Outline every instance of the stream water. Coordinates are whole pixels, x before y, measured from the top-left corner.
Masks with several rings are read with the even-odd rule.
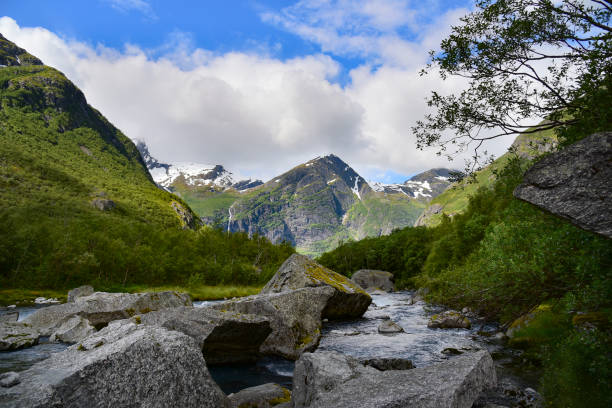
[[[372,295],[373,303],[361,319],[348,321],[324,323],[321,341],[318,350],[331,350],[361,358],[384,357],[398,357],[410,359],[416,367],[426,366],[450,358],[441,351],[451,348],[463,353],[475,349],[487,349],[495,358],[499,378],[501,382],[510,383],[519,390],[537,385],[537,374],[523,371],[516,363],[519,356],[515,352],[491,341],[482,333],[491,333],[497,329],[496,325],[472,318],[472,329],[430,329],[426,327],[430,316],[442,309],[422,302],[411,303],[412,292],[397,292],[388,294]],[[261,358],[256,364],[217,366],[208,367],[212,375],[225,393],[232,393],[244,388],[271,382],[275,382],[290,388],[294,363],[280,358]],[[41,339],[41,344],[28,349],[8,352],[0,352],[0,373],[10,371],[21,371],[46,358],[52,353],[65,349],[68,345],[47,343],[46,339]],[[404,333],[386,335],[378,333],[377,327],[387,317],[396,322],[404,329]],[[29,308],[16,308],[20,313],[20,320],[35,309]],[[206,307],[212,302],[196,302],[195,307]],[[490,398],[495,401],[504,402],[504,396],[498,395]]]

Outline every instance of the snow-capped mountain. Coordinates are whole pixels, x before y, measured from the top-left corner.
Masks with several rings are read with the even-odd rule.
[[[369,184],[374,191],[381,192],[388,194],[403,194],[409,197],[428,201],[442,192],[452,183],[449,180],[452,170],[441,168],[436,168],[416,175],[409,179],[402,184],[387,184],[370,181]]]
[[[209,187],[223,190],[232,188],[239,191],[243,191],[256,186],[263,184],[262,180],[254,180],[251,178],[243,178],[228,171],[221,165],[211,165],[187,162],[170,164],[160,163],[156,158],[152,157],[144,141],[138,140],[136,145],[155,183],[167,190],[173,190],[174,183],[180,183],[188,187]]]

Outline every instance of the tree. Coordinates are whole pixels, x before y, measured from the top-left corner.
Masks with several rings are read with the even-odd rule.
[[[610,91],[612,87],[612,0],[477,0],[475,11],[461,19],[462,24],[453,28],[449,37],[443,40],[439,52],[432,51],[430,62],[422,74],[438,70],[443,80],[453,76],[466,78],[469,84],[462,92],[449,95],[442,95],[434,91],[427,101],[434,111],[413,127],[418,147],[437,146],[441,153],[450,155],[469,149],[473,152],[473,164],[483,157],[480,150],[485,141],[506,135],[516,135],[554,129],[562,142],[569,143],[596,131],[612,129],[612,99]],[[454,151],[446,152],[453,145]]]

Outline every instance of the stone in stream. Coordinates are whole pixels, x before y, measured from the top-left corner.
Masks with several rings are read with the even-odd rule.
[[[0,315],[0,323],[11,322],[17,322],[19,317],[19,312],[15,311],[14,312],[10,312]]]
[[[18,373],[14,372],[8,372],[0,374],[0,387],[9,388],[14,386],[20,383],[20,378]]]
[[[277,272],[265,286],[260,293],[265,294],[279,293],[302,288],[313,287],[330,287],[334,289],[334,294],[329,300],[323,312],[323,318],[337,319],[362,317],[373,299],[360,287],[344,276],[337,273],[300,254],[293,254],[283,263]]]
[[[82,340],[95,332],[95,328],[89,323],[89,321],[78,315],[70,316],[64,319],[54,331],[50,337],[50,342],[56,342],[75,343]]]
[[[97,292],[89,296],[77,297],[73,302],[41,308],[23,320],[39,330],[42,336],[50,336],[62,321],[68,317],[78,315],[88,320],[92,326],[100,328],[114,320],[125,319],[135,315],[165,308],[192,305],[191,299],[186,294],[169,291],[165,292],[137,293],[133,294],[125,293],[113,293]]]
[[[0,324],[0,351],[16,350],[22,348],[31,347],[38,344],[40,333],[32,325],[22,322],[5,322]]]
[[[227,406],[227,398],[211,377],[200,349],[192,338],[181,333],[154,326],[138,325],[126,320],[111,323],[108,327],[61,352],[52,355],[47,359],[20,373],[20,383],[10,388],[0,388],[0,406],[81,408],[86,407],[179,407],[218,408]]]
[[[269,383],[244,389],[236,393],[228,395],[228,398],[231,408],[242,408],[246,407],[251,408],[264,408],[277,407],[282,403],[290,402],[291,394],[289,390],[275,383]]]
[[[147,325],[154,325],[181,332],[193,338],[201,349],[208,364],[233,363],[254,362],[259,356],[259,348],[271,332],[269,318],[230,311],[222,311],[209,308],[179,307],[160,310],[137,316],[132,319]]]
[[[384,334],[391,334],[404,332],[403,328],[396,323],[390,320],[384,320],[378,327],[378,332]]]
[[[469,319],[465,316],[458,312],[453,310],[449,310],[438,314],[433,315],[430,319],[427,326],[430,328],[463,328],[468,329],[471,327],[471,323]]]
[[[591,135],[557,152],[548,155],[534,164],[524,175],[523,183],[514,190],[514,196],[562,218],[581,228],[607,237],[612,239],[612,202],[611,197],[612,187],[612,132],[604,132]]]
[[[496,385],[496,374],[493,361],[488,352],[484,350],[456,357],[435,365],[407,370],[378,371],[374,368],[362,365],[352,357],[333,352],[305,353],[296,363],[293,381],[292,400],[295,408],[311,407],[322,408],[328,407],[341,408],[380,408],[403,407],[440,408],[470,408],[482,391]]]
[[[329,300],[335,293],[334,289],[328,286],[310,287],[286,292],[252,296],[227,301],[210,305],[213,309],[263,316],[269,319],[272,332],[260,347],[260,353],[268,355],[277,355],[288,359],[295,360],[305,351],[314,350],[318,345],[321,337],[322,313],[327,305]]]
[[[88,296],[94,293],[94,289],[92,286],[88,285],[84,285],[69,291],[67,297],[67,302],[73,302],[79,297]]]
[[[352,275],[351,280],[369,293],[372,293],[377,291],[388,292],[393,292],[395,289],[393,281],[394,276],[392,273],[384,271],[363,269],[364,270],[359,270]]]
[[[414,366],[411,360],[402,358],[372,358],[370,359],[360,360],[360,363],[366,366],[370,366],[380,371],[395,370],[406,370],[414,368]]]

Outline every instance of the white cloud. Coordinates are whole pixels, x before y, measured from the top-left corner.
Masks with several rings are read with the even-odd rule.
[[[122,51],[100,45],[94,46],[60,37],[46,29],[21,27],[11,18],[3,17],[0,21],[0,32],[9,39],[63,72],[83,90],[89,102],[132,139],[145,139],[153,154],[163,161],[190,161],[222,164],[231,170],[268,179],[318,155],[333,153],[345,160],[367,179],[390,170],[398,173],[411,174],[431,168],[451,165],[446,159],[436,155],[435,150],[417,151],[410,128],[427,110],[424,100],[432,88],[458,89],[459,82],[441,82],[434,76],[420,77],[418,71],[426,57],[424,46],[444,34],[437,30],[424,30],[420,41],[411,43],[403,41],[396,47],[389,41],[389,49],[407,60],[403,63],[376,66],[364,65],[351,71],[351,83],[343,88],[333,81],[341,71],[339,64],[330,56],[318,54],[282,61],[263,54],[233,52],[219,55],[208,50],[194,49],[189,36],[176,31],[169,39],[169,43],[156,50],[146,50],[127,44]],[[378,28],[394,27],[411,16],[393,17],[391,13],[381,12],[368,17]],[[494,144],[498,153],[505,149],[507,142]],[[464,166],[461,157],[455,168]],[[455,16],[449,14],[440,18],[451,19]]]
[[[151,5],[147,1],[143,0],[102,0],[105,2],[110,4],[112,8],[124,13],[132,11],[136,11],[141,13],[147,17],[151,19],[158,19]]]

